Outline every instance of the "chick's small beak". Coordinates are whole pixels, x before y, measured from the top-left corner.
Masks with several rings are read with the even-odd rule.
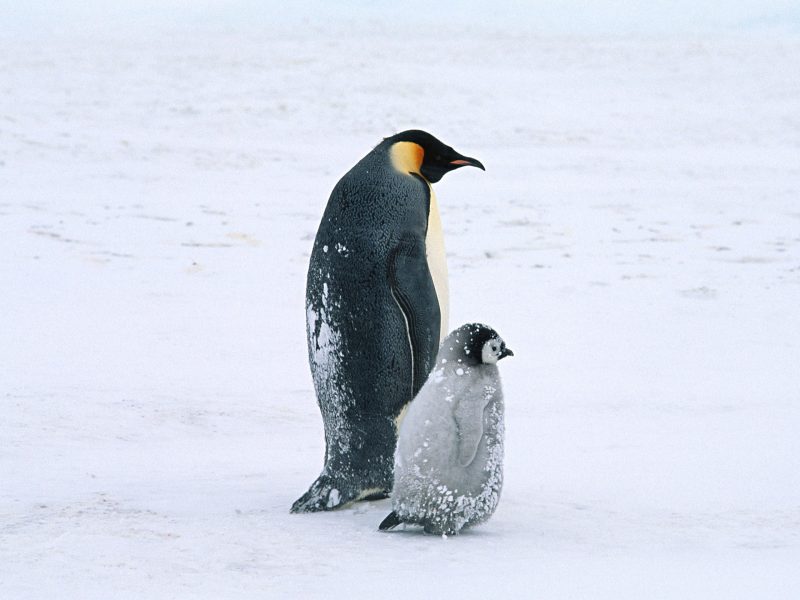
[[[470,157],[461,156],[456,159],[449,162],[449,164],[456,168],[462,166],[473,166],[485,171],[485,168],[482,163],[478,160]]]
[[[500,358],[503,358],[509,356],[514,356],[514,352],[510,349],[505,347],[501,353]]]

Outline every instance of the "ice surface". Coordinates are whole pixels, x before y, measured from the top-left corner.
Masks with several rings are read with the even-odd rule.
[[[548,35],[473,24],[312,23],[296,28],[186,22],[158,28],[92,28],[67,34],[20,28],[0,32],[0,598],[197,598],[421,596],[576,598],[792,598],[800,585],[800,404],[800,42],[795,34]],[[289,515],[290,504],[318,474],[325,443],[306,359],[304,285],[309,250],[324,203],[337,179],[384,136],[411,127],[423,128],[485,164],[488,172],[458,171],[437,184],[450,270],[451,323],[490,322],[517,355],[503,364],[506,416],[505,485],[498,511],[486,526],[445,541],[413,532],[377,533],[390,501],[363,503],[333,514]]]

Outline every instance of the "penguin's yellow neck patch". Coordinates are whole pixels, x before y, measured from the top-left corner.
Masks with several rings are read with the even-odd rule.
[[[404,174],[415,173],[420,173],[424,155],[424,150],[420,145],[412,142],[401,141],[393,144],[390,150],[390,157],[393,167],[398,171]]]

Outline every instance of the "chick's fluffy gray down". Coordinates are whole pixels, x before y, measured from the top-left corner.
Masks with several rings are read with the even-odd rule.
[[[465,527],[475,525],[489,518],[498,504],[503,480],[502,464],[503,458],[504,410],[502,390],[497,366],[493,364],[465,365],[453,357],[445,340],[434,370],[418,395],[411,404],[401,427],[395,459],[395,481],[392,495],[394,511],[402,522],[422,524],[428,533],[453,534]]]

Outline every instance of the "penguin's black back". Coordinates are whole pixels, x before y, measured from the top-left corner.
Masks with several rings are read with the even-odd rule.
[[[334,186],[314,242],[307,280],[309,356],[317,395],[325,424],[327,448],[326,464],[333,470],[340,461],[342,470],[372,470],[381,487],[390,487],[393,455],[396,440],[395,419],[422,385],[435,360],[439,331],[439,305],[424,254],[431,194],[427,183],[417,176],[400,173],[392,165],[389,155],[390,140],[385,140],[359,162]],[[426,307],[420,323],[408,321],[399,307],[406,301]],[[331,358],[319,348],[329,329],[337,333],[338,356]],[[412,355],[409,328],[417,332],[416,343],[423,346],[416,359]],[[319,363],[322,353],[331,364]],[[420,265],[408,270],[404,265]]]

